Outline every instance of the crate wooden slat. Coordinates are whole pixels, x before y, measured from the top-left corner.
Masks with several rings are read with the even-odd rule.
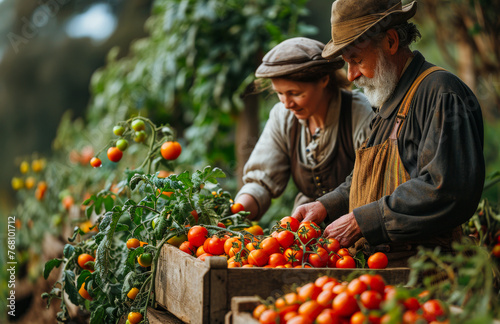
[[[165,311],[155,309],[151,307],[148,307],[147,314],[148,319],[150,324],[182,324],[183,322],[171,314]]]
[[[258,298],[253,296],[242,296],[240,297],[233,297],[231,301],[231,309],[229,317],[226,317],[226,324],[258,324],[258,321],[254,319],[251,315],[256,306],[260,303]]]
[[[373,271],[368,269],[277,269],[269,268],[227,268],[227,260],[222,257],[208,257],[204,263],[170,245],[165,245],[160,252],[157,275],[155,282],[156,302],[179,319],[187,323],[224,323],[232,298],[238,296],[259,296],[263,298],[288,292],[294,284],[299,285],[313,280],[322,275],[328,275],[342,279],[354,271],[361,272]],[[407,284],[409,273],[409,268],[389,268],[375,271],[383,276],[388,284]]]

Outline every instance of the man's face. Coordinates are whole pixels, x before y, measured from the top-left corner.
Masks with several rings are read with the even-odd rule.
[[[364,92],[372,106],[378,108],[391,96],[398,82],[397,66],[390,61],[387,55],[381,47],[375,46],[369,40],[355,46],[351,46],[346,49],[341,57],[348,63],[348,79],[358,87],[363,88]]]

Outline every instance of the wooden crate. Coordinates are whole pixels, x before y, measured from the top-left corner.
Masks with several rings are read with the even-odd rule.
[[[373,271],[368,269],[284,269],[262,268],[227,268],[227,260],[222,257],[209,257],[203,262],[189,255],[170,245],[165,245],[160,252],[158,269],[155,282],[156,302],[185,323],[224,323],[226,314],[230,308],[231,299],[236,296],[258,296],[265,298],[286,293],[295,285],[300,285],[313,280],[322,275],[327,275],[341,279],[355,271],[359,273]],[[408,283],[409,268],[393,268],[374,271],[384,277],[387,283],[395,285]]]

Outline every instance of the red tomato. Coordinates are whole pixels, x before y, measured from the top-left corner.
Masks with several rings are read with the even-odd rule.
[[[291,231],[296,233],[300,225],[300,222],[296,219],[290,216],[287,216],[280,220],[280,226],[286,229],[287,228],[287,224],[289,224],[290,228]]]
[[[500,243],[496,244],[492,249],[492,255],[496,257],[496,258],[500,258]]]
[[[385,285],[386,287],[385,282],[381,275],[377,274],[374,275],[370,274],[364,274],[359,277],[359,281],[360,280],[367,284],[370,289],[379,292],[382,296],[384,295]]]
[[[338,252],[340,249],[340,245],[339,241],[333,238],[327,238],[323,240],[321,244],[323,248],[324,248],[329,252]]]
[[[313,242],[314,239],[318,237],[316,229],[315,229],[310,225],[305,223],[301,223],[298,230],[297,231],[298,236],[299,234],[299,238],[302,243],[307,244]]]
[[[288,247],[283,254],[285,257],[288,263],[289,263],[293,266],[301,265],[302,264],[303,252],[301,249],[297,249],[292,247]]]
[[[302,286],[298,292],[298,296],[300,301],[304,302],[311,299],[311,300],[315,300],[322,291],[322,288],[321,288],[317,286],[313,283],[308,283],[303,286]]]
[[[328,262],[328,253],[325,249],[321,247],[317,247],[317,252],[315,253],[309,254],[308,260],[311,265],[316,268],[319,268],[326,267]]]
[[[254,265],[260,267],[264,266],[268,263],[269,257],[262,249],[257,249],[252,251],[251,251],[248,257],[248,262],[250,265]]]
[[[336,254],[332,253],[329,257],[327,264],[328,267],[331,268],[336,268],[336,263],[339,259],[339,258]]]
[[[102,164],[101,160],[99,158],[95,157],[93,157],[90,161],[90,165],[95,168],[100,167]]]
[[[343,257],[336,261],[336,268],[355,268],[356,266],[356,264],[354,260],[351,256],[343,256]]]
[[[196,251],[196,247],[190,242],[188,241],[183,241],[179,247],[180,250],[191,255],[195,255]]]
[[[280,253],[274,253],[269,256],[269,262],[268,260],[269,265],[273,266],[274,267],[281,265],[285,265],[286,264],[286,260],[284,256]]]
[[[204,244],[204,249],[205,251],[214,255],[220,255],[224,253],[224,247],[225,239],[217,237],[215,235],[208,239],[208,245],[206,249]]]
[[[387,267],[388,263],[388,259],[386,255],[384,253],[380,252],[376,252],[376,253],[370,256],[367,261],[367,264],[370,269],[383,269]]]
[[[208,235],[208,230],[205,228],[201,226],[193,226],[188,232],[188,241],[189,241],[196,247],[202,246],[204,244],[205,240]]]
[[[419,314],[415,311],[412,310],[408,310],[404,312],[402,319],[402,323],[405,324],[411,324],[419,322],[422,322],[426,323],[426,321],[424,317],[420,314]]]
[[[330,290],[322,290],[322,292],[317,296],[316,300],[322,307],[327,308],[331,307],[332,303],[333,300],[335,296],[333,292]]]
[[[281,247],[285,249],[291,246],[293,243],[295,239],[295,235],[291,232],[287,230],[279,232],[276,236],[276,238]]]
[[[121,159],[123,155],[123,152],[121,151],[116,147],[110,147],[107,152],[108,159],[113,162],[119,162]]]
[[[323,289],[324,285],[329,282],[338,282],[333,278],[325,275],[316,279],[314,283],[315,283],[315,285]]]
[[[360,296],[360,300],[363,306],[370,310],[379,309],[380,305],[382,301],[382,296],[379,292],[371,290],[367,290],[363,292],[362,292]]]
[[[262,241],[260,245],[263,250],[269,255],[276,253],[280,253],[280,245],[277,239],[272,237],[267,237]]]
[[[311,320],[312,321],[320,314],[323,308],[314,300],[310,300],[305,302],[299,307],[298,312],[301,315]]]
[[[420,304],[420,303],[417,298],[413,297],[407,297],[403,302],[403,304],[407,310],[411,310],[416,311],[421,307]]]
[[[351,280],[347,286],[347,290],[346,290],[350,295],[354,296],[359,295],[366,291],[368,288],[367,284],[362,281],[358,278],[354,278],[356,279]]]
[[[426,302],[422,305],[423,315],[425,319],[429,322],[439,320],[439,317],[445,316],[446,314],[446,310],[444,306],[440,301],[435,299],[431,299]]]
[[[332,304],[333,304],[333,308],[336,313],[341,316],[350,316],[360,309],[359,308],[356,299],[351,295],[346,292],[342,292],[335,297]]]
[[[200,261],[205,261],[206,257],[213,256],[212,254],[208,253],[203,253],[202,255],[198,256],[198,259],[202,260]]]
[[[286,323],[289,324],[312,324],[313,322],[308,318],[302,315],[298,314],[298,315],[288,319]]]
[[[316,323],[319,324],[341,324],[340,319],[338,315],[331,309],[324,309],[318,316],[316,319]]]
[[[277,321],[279,317],[278,313],[274,310],[270,309],[266,309],[268,310],[263,311],[259,318],[259,323],[264,324],[275,324]]]

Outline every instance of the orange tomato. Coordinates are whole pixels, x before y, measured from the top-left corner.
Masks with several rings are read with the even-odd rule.
[[[181,146],[178,142],[174,141],[167,141],[162,144],[161,149],[161,154],[164,159],[169,160],[173,160],[177,159],[180,155],[182,151],[182,147]]]
[[[383,269],[387,267],[388,263],[388,259],[386,255],[384,253],[380,252],[376,252],[368,258],[367,263],[368,267],[371,269]]]
[[[94,270],[93,265],[86,265],[87,262],[93,262],[96,260],[89,254],[83,253],[79,255],[78,258],[77,262],[79,266],[83,269],[89,270],[92,271]]]
[[[127,318],[130,323],[131,324],[136,324],[142,321],[143,317],[143,315],[141,313],[137,312],[130,312]]]
[[[93,300],[89,293],[88,292],[85,288],[85,283],[82,283],[82,284],[79,290],[79,293],[83,298],[88,300],[91,301]]]
[[[245,230],[252,234],[256,236],[259,235],[264,235],[264,233],[262,227],[258,225],[253,225],[253,226],[246,228],[243,229]]]
[[[92,157],[90,161],[90,165],[95,168],[100,167],[102,165],[102,161],[98,158],[96,157]]]
[[[248,263],[256,266],[261,267],[267,264],[269,259],[269,256],[261,249],[257,249],[250,252],[248,258]]]
[[[132,287],[128,293],[127,292],[127,297],[131,299],[131,300],[135,300],[136,297],[139,292],[139,289],[135,287],[133,287],[133,289]]]
[[[231,205],[231,212],[234,214],[239,213],[237,212],[243,211],[245,210],[243,205],[240,203],[233,203],[235,204]]]
[[[108,159],[113,162],[119,162],[121,159],[123,155],[123,152],[121,151],[116,147],[110,147],[109,149],[108,147],[107,155]]]

